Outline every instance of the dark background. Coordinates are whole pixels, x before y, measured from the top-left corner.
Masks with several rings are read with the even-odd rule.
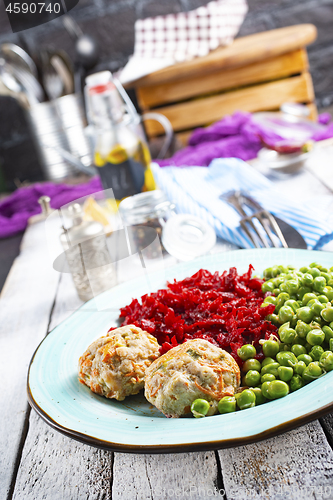
[[[333,0],[248,0],[249,12],[240,31],[239,36],[300,23],[314,23],[318,29],[318,40],[308,49],[318,108],[330,106],[333,102]],[[86,33],[95,36],[99,42],[101,53],[101,63],[98,69],[110,69],[114,71],[123,66],[133,51],[134,41],[134,24],[136,19],[151,16],[190,10],[208,2],[203,0],[79,0],[79,4],[70,13]],[[3,0],[0,0],[0,43],[6,41],[20,42],[19,36],[24,37],[28,44],[39,46],[41,45],[64,49],[73,56],[73,42],[63,27],[61,17],[43,25],[15,34],[11,33],[10,26],[4,8]]]

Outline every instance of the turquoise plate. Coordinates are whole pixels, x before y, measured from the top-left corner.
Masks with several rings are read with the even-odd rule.
[[[191,418],[167,419],[144,399],[143,395],[129,397],[123,402],[106,399],[95,394],[78,382],[77,373],[78,359],[92,341],[105,333],[110,326],[116,326],[120,307],[129,303],[133,297],[139,298],[145,293],[165,287],[166,280],[181,279],[194,273],[201,268],[220,272],[235,265],[239,272],[245,272],[250,263],[254,265],[256,273],[261,275],[264,268],[276,264],[291,264],[298,267],[317,261],[330,268],[333,263],[333,257],[331,253],[286,249],[241,250],[211,255],[148,275],[146,280],[141,278],[120,285],[98,296],[105,309],[101,311],[93,310],[92,301],[85,304],[51,332],[38,347],[31,361],[28,376],[28,396],[30,404],[48,424],[68,436],[97,447],[126,452],[146,453],[178,452],[215,449],[246,444],[273,436],[304,424],[333,410],[333,371],[284,398],[232,414],[220,415],[198,419]]]

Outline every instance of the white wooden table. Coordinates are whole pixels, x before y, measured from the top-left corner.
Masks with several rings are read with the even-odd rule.
[[[53,430],[28,406],[26,394],[26,377],[29,361],[36,347],[46,334],[80,306],[70,275],[54,272],[48,257],[43,223],[37,223],[28,227],[23,239],[21,253],[12,266],[0,299],[0,351],[2,355],[1,367],[0,486],[0,499],[29,500],[97,500],[194,499],[223,498],[230,500],[266,499],[270,500],[333,499],[333,414],[277,437],[242,447],[216,451],[160,455],[135,455],[99,450],[72,440]],[[333,194],[308,170],[300,175],[278,181],[277,185],[286,193],[294,197],[315,196],[333,212]],[[128,278],[135,266],[127,259],[118,268],[118,280],[122,281]],[[214,251],[228,250],[228,245],[219,244]]]

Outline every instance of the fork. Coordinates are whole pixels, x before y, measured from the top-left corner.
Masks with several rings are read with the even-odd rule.
[[[273,215],[262,207],[259,203],[248,195],[241,191],[231,191],[220,196],[220,198],[232,205],[241,216],[240,224],[243,229],[255,247],[260,248],[263,246],[267,248],[280,246],[276,240],[276,236],[284,248],[289,248],[281,230]],[[259,221],[267,235],[272,245],[270,245],[267,240],[257,228],[255,224],[255,220]],[[249,216],[244,209],[247,206],[253,211]],[[254,232],[257,237],[256,239],[251,231],[251,230]]]

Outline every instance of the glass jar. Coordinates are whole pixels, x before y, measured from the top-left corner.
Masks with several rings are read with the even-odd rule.
[[[115,269],[111,261],[107,246],[105,233],[102,224],[96,221],[87,221],[83,220],[83,212],[80,205],[76,203],[68,207],[68,214],[72,219],[72,226],[68,229],[64,228],[64,232],[60,236],[60,240],[65,251],[67,261],[79,298],[83,301],[87,301],[112,287],[116,284],[116,274]]]
[[[160,240],[162,235],[163,228],[166,222],[171,216],[175,215],[175,205],[167,199],[166,195],[160,190],[148,191],[123,199],[119,205],[119,213],[122,219],[124,226],[131,227],[131,233],[134,242],[134,246],[137,251],[142,251],[146,249],[149,258],[154,258],[158,257],[158,253],[152,244],[154,236],[158,235]],[[162,252],[166,252],[161,242]],[[153,228],[154,232],[149,229]]]

